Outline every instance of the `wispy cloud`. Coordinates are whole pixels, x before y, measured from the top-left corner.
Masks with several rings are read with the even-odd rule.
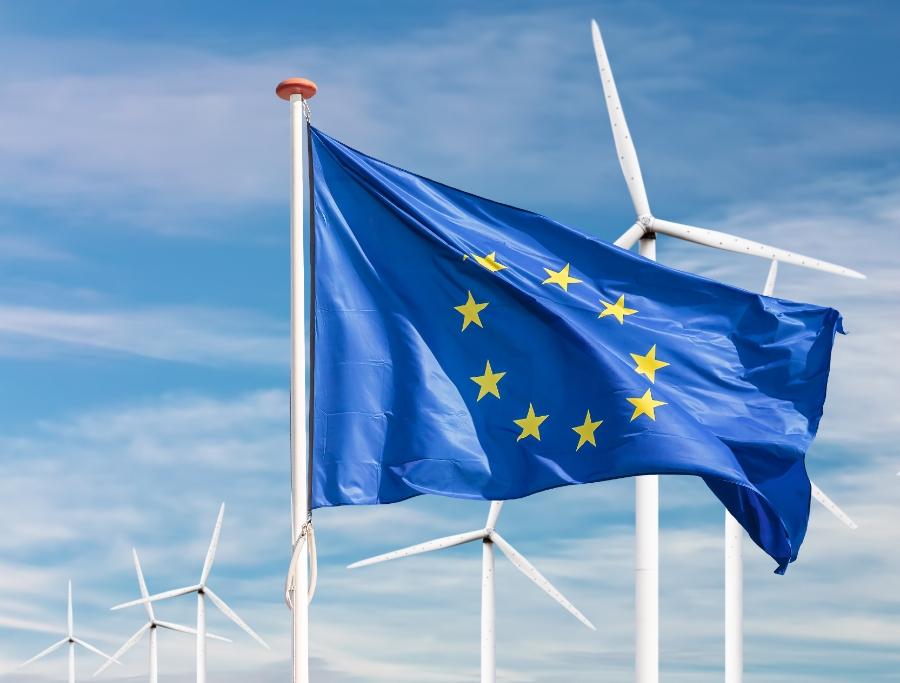
[[[0,113],[0,149],[6,161],[0,169],[0,191],[10,203],[63,208],[80,226],[114,223],[179,234],[229,235],[236,221],[259,228],[258,213],[285,204],[287,113],[271,91],[287,64],[299,64],[323,86],[313,105],[316,123],[372,153],[465,188],[540,210],[574,206],[581,212],[627,206],[609,135],[588,35],[587,16],[575,10],[557,9],[538,13],[455,17],[443,25],[418,28],[387,44],[376,38],[235,55],[141,42],[130,45],[22,38],[6,49],[42,54],[28,71],[0,80],[0,98],[7,104]],[[770,196],[775,188],[803,181],[811,160],[822,165],[899,147],[900,135],[891,118],[855,108],[798,101],[775,82],[776,96],[748,98],[746,93],[708,95],[712,86],[758,60],[753,35],[725,22],[693,27],[659,7],[654,19],[637,26],[616,16],[604,23],[653,199],[681,211],[697,200],[715,203],[754,191]],[[704,43],[705,31],[714,31],[717,40]]]
[[[287,325],[247,311],[234,311],[184,306],[121,310],[77,311],[66,308],[57,309],[0,304],[0,355],[37,357],[56,355],[79,348],[88,348],[100,351],[141,356],[161,360],[207,364],[242,363],[281,365],[287,360]]]
[[[25,236],[13,233],[7,234],[0,233],[0,260],[13,262],[32,261],[47,261],[51,262],[68,261],[74,259],[73,255],[57,247]]]

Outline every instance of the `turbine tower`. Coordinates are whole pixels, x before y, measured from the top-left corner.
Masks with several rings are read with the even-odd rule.
[[[17,668],[23,668],[68,644],[68,683],[75,683],[75,656],[76,644],[106,659],[110,662],[114,661],[118,664],[114,657],[110,657],[92,645],[74,636],[74,626],[72,592],[72,583],[70,579],[68,586],[67,633],[66,637],[25,662]]]
[[[351,564],[348,568],[352,569],[478,541],[482,542],[482,595],[481,618],[481,683],[496,683],[495,637],[495,603],[494,548],[495,544],[517,569],[590,629],[596,630],[595,626],[576,608],[529,562],[504,539],[495,529],[503,505],[502,501],[493,501],[490,506],[485,528],[441,538],[380,555]]]
[[[636,222],[613,243],[628,250],[638,242],[640,255],[656,260],[656,233],[731,252],[752,255],[853,278],[865,278],[861,273],[845,267],[714,230],[664,220],[652,215],[633,140],[627,125],[599,27],[596,21],[592,21],[593,42],[617,154],[637,217]],[[637,683],[658,683],[658,475],[636,477],[636,632],[635,665]],[[728,628],[726,635],[726,657],[731,659],[725,669],[733,674],[725,683],[740,683],[742,666],[733,659],[741,650],[733,645],[740,635]],[[737,523],[726,513],[726,548],[739,549],[742,535],[735,530]],[[854,526],[852,521],[813,484],[813,495],[844,523]],[[728,556],[726,584],[737,586],[741,578],[733,574],[740,566],[740,556]],[[740,590],[734,589],[725,593],[733,598],[740,596]],[[770,278],[774,287],[774,271],[770,271]]]
[[[207,638],[206,621],[206,602],[207,598],[227,617],[265,648],[270,649],[266,642],[232,610],[207,584],[217,549],[225,508],[224,501],[220,508],[210,544],[201,573],[199,582],[193,585],[168,591],[118,605],[111,609],[116,610],[141,604],[147,604],[184,595],[197,594],[196,662],[196,683],[206,683],[206,642]]]
[[[160,628],[178,632],[196,635],[197,631],[191,628],[173,623],[159,620],[156,617],[152,602],[146,602],[144,605],[147,613],[148,621],[123,644],[113,656],[113,660],[117,660],[139,642],[145,632],[149,632],[149,683],[158,683],[158,657],[157,634]],[[149,594],[136,550],[132,549],[134,563],[140,591],[142,598],[148,598]],[[108,668],[113,661],[109,660],[100,667],[94,674],[95,677]],[[231,642],[229,639],[209,633],[206,637],[226,642]]]
[[[741,683],[743,679],[743,550],[744,530],[736,519],[726,510],[725,517],[725,683]],[[811,482],[812,496],[838,519],[852,530],[858,528],[857,524],[826,495],[815,483]],[[762,293],[766,296],[772,296],[778,272],[778,261],[773,258]]]

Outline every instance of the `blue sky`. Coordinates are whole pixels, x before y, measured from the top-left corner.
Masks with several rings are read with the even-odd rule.
[[[667,218],[716,227],[848,265],[870,275],[864,283],[783,267],[776,293],[841,309],[850,335],[839,338],[825,418],[808,460],[812,477],[862,526],[852,534],[817,506],[800,560],[781,578],[761,552],[746,545],[748,681],[895,681],[900,663],[899,565],[897,368],[900,225],[900,97],[892,73],[900,55],[900,7],[887,3],[522,2],[153,3],[0,1],[0,506],[5,525],[0,541],[0,673],[47,646],[64,624],[65,580],[75,581],[77,621],[88,638],[110,651],[141,624],[140,615],[106,610],[136,593],[128,549],[138,546],[152,591],[194,581],[220,500],[229,502],[214,586],[274,647],[266,653],[217,615],[210,625],[236,642],[210,647],[210,667],[219,681],[285,680],[289,616],[279,597],[288,558],[288,190],[287,109],[272,91],[281,78],[301,74],[319,81],[314,123],[350,145],[435,179],[542,213],[611,240],[634,220],[616,161],[591,48],[589,19],[600,20],[655,212]],[[482,525],[487,505],[422,498],[382,509],[328,510],[318,514],[322,584],[312,612],[314,667],[322,683],[386,681],[451,683],[478,680],[479,552],[473,547],[350,573],[346,563],[395,547]],[[615,482],[544,493],[505,507],[502,532],[600,627],[593,635],[498,559],[498,663],[504,680],[531,683],[631,678],[633,484]],[[722,680],[722,514],[714,498],[696,480],[668,478],[662,482],[662,678],[693,683]],[[660,239],[660,260],[756,290],[762,286],[767,264]],[[191,681],[191,638],[163,638],[163,671],[173,681]],[[58,657],[6,680],[57,681],[66,664]],[[142,674],[145,662],[140,648],[108,680]],[[188,599],[160,613],[190,623],[194,604]],[[82,677],[95,670],[83,656]]]

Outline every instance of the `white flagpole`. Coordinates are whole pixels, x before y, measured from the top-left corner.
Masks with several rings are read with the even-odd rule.
[[[635,502],[636,516],[635,606],[635,683],[658,683],[659,677],[659,475],[645,475],[636,477],[636,498]],[[654,233],[649,233],[639,241],[639,253],[649,259],[656,261],[656,237]]]
[[[309,501],[306,376],[307,372],[305,323],[306,317],[304,219],[304,191],[306,135],[305,102],[316,94],[317,88],[313,82],[302,78],[291,78],[280,83],[276,89],[277,96],[290,102],[292,164],[291,187],[291,454],[292,476],[292,542],[297,543],[308,517]],[[309,683],[309,631],[307,591],[308,583],[308,545],[304,543],[297,560],[292,603],[293,683]]]
[[[742,683],[743,679],[743,541],[744,530],[736,519],[726,509],[725,514],[725,683]],[[778,270],[778,261],[773,258],[762,293],[770,297],[773,293]]]

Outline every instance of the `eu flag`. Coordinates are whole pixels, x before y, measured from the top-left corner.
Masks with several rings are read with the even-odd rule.
[[[795,559],[807,527],[811,489],[803,460],[822,414],[834,336],[841,326],[836,310],[758,295],[658,264],[530,212],[474,196],[371,158],[311,127],[312,170],[314,181],[314,350],[312,442],[312,506],[391,503],[426,493],[482,500],[513,499],[555,487],[647,474],[698,475],[782,570]]]

